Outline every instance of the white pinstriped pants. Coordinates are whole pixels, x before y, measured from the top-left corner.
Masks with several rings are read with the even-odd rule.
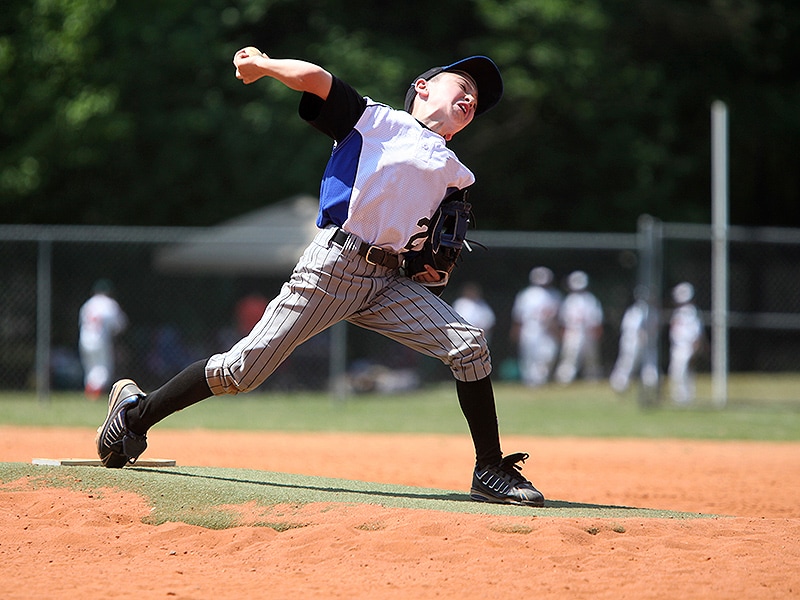
[[[319,232],[302,256],[288,281],[267,307],[263,316],[250,333],[226,352],[212,356],[206,364],[205,374],[213,395],[236,394],[255,389],[267,379],[297,346],[341,320],[378,332],[423,354],[437,358],[450,367],[455,378],[462,381],[475,381],[487,377],[492,371],[488,347],[482,330],[467,324],[448,304],[419,284],[387,268],[367,263],[356,251],[360,241],[354,236],[349,237],[343,248],[330,241],[337,229],[329,228]]]

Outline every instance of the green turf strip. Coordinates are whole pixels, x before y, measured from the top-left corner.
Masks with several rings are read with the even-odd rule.
[[[27,477],[33,486],[56,487],[90,491],[102,488],[114,488],[142,494],[154,508],[147,523],[182,522],[214,529],[221,529],[237,525],[234,515],[221,506],[255,501],[260,505],[323,503],[368,504],[390,507],[491,515],[612,519],[639,518],[682,519],[714,516],[710,515],[632,507],[577,503],[564,500],[547,500],[544,508],[538,508],[478,503],[470,500],[466,492],[392,485],[253,470],[197,467],[174,467],[146,468],[130,466],[120,470],[111,470],[95,467],[57,467],[30,465],[23,463],[0,463],[0,481],[5,483]]]

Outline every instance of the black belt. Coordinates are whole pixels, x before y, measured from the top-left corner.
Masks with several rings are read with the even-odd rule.
[[[385,267],[391,269],[398,269],[401,263],[401,259],[399,255],[387,251],[379,247],[361,241],[357,251],[360,256],[364,257],[368,263]],[[343,247],[351,235],[339,227],[331,239],[335,243]]]

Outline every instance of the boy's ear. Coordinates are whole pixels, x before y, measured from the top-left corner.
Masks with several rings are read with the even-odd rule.
[[[422,97],[423,99],[426,98],[429,92],[428,84],[427,80],[420,78],[415,83],[414,87],[418,95]]]

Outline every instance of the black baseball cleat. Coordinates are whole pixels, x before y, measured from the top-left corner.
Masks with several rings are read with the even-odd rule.
[[[521,467],[516,463],[523,462],[530,456],[526,453],[517,453],[504,457],[498,465],[483,467],[476,467],[473,476],[470,498],[474,501],[507,504],[512,504],[539,507],[544,507],[544,496],[521,473]]]
[[[96,440],[97,451],[103,465],[108,468],[120,468],[129,463],[133,464],[145,450],[147,446],[146,436],[136,434],[128,430],[125,416],[128,409],[137,405],[140,398],[145,395],[135,382],[129,379],[123,379],[118,381],[113,385],[109,395],[109,405],[107,419],[97,430]]]

